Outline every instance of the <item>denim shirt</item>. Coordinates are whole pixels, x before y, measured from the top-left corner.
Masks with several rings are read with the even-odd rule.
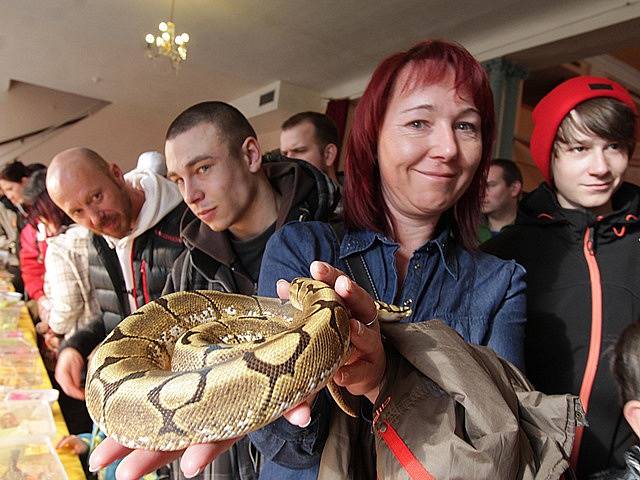
[[[505,261],[481,252],[469,252],[456,243],[446,229],[414,252],[410,260],[403,285],[399,288],[395,257],[400,245],[382,234],[369,231],[346,231],[340,245],[330,224],[318,222],[290,223],[272,236],[266,247],[259,279],[258,295],[276,297],[276,280],[310,276],[309,266],[315,260],[322,260],[348,273],[345,257],[362,254],[380,299],[386,302],[411,307],[412,315],[403,321],[416,322],[438,318],[453,328],[468,342],[488,346],[501,356],[523,369],[523,343],[526,312],[524,269],[513,261]],[[251,439],[267,458],[289,468],[309,468],[310,463],[318,464],[327,433],[313,422],[306,430],[290,425],[283,418],[251,435]],[[328,419],[329,399],[319,396],[311,413]],[[261,479],[277,478],[269,475],[267,467],[261,473]],[[296,442],[296,431],[306,446]],[[324,437],[313,438],[321,429]]]

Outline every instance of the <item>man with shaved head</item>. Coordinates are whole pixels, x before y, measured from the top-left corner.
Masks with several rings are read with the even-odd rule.
[[[79,330],[62,345],[56,368],[55,377],[68,396],[84,399],[84,391],[81,384],[83,370],[88,356],[93,350],[120,321],[141,306],[160,296],[174,261],[184,249],[179,236],[180,220],[186,208],[176,185],[151,171],[134,171],[124,175],[118,165],[105,161],[98,153],[86,148],[73,148],[62,152],[54,157],[47,173],[47,189],[52,199],[71,219],[93,232],[89,263],[90,275],[102,313],[86,328]]]

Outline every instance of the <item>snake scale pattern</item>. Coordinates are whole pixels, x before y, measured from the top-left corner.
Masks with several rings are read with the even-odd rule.
[[[91,417],[104,432],[126,447],[153,450],[179,450],[195,443],[211,442],[240,436],[260,428],[276,419],[285,411],[327,384],[333,397],[346,412],[352,414],[341,400],[338,388],[330,379],[349,354],[349,316],[335,291],[322,282],[309,279],[298,279],[291,283],[290,301],[209,291],[178,292],[164,296],[142,307],[121,322],[97,349],[90,362],[86,390],[86,402]],[[379,307],[398,308],[380,303]]]

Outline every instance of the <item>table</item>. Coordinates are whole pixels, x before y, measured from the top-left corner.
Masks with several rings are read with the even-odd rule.
[[[70,480],[87,480],[78,456],[67,450],[59,451],[58,452],[61,461],[69,479]],[[19,323],[19,328],[23,333],[25,338],[37,348],[36,333],[30,315],[24,306]],[[55,402],[52,406],[52,411],[56,426],[57,433],[53,443],[54,445],[69,433],[58,402]],[[36,388],[48,389],[52,388],[44,363],[39,359],[42,383]]]

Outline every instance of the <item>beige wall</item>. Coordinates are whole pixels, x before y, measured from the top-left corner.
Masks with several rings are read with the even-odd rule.
[[[108,161],[116,163],[126,172],[135,166],[139,154],[145,151],[152,150],[163,151],[164,136],[167,127],[171,119],[167,116],[134,108],[125,107],[112,104],[86,119],[70,127],[58,135],[19,157],[25,163],[39,162],[47,164],[54,155],[65,149],[77,146],[82,146],[90,148],[96,151]]]
[[[77,118],[90,111],[97,110],[109,103],[101,100],[20,82],[11,82],[10,87],[7,91],[0,91],[0,140],[4,140],[41,129],[61,124],[72,119]]]
[[[78,123],[59,130],[52,134],[33,137],[25,143],[16,142],[0,147],[0,161],[5,164],[17,156],[25,164],[38,162],[48,164],[54,155],[67,148],[82,146],[95,150],[107,160],[116,163],[126,172],[134,167],[140,153],[150,150],[163,151],[165,130],[175,115],[142,110],[138,107],[127,107],[115,104],[109,104]],[[0,99],[0,140],[6,139],[52,125],[59,124],[84,113],[88,107],[95,104],[96,100],[23,84],[17,84],[17,88],[13,88]],[[271,125],[266,124],[257,132],[264,152],[279,147],[280,119],[276,118]]]
[[[258,137],[263,153],[265,153],[271,150],[279,148],[280,136],[280,124],[273,126],[277,127],[273,130],[267,131],[257,131]]]
[[[10,89],[0,93],[0,141],[5,140],[41,129],[60,125],[67,121],[77,118],[89,112],[93,112],[86,118],[72,125],[31,137],[23,142],[13,142],[0,146],[0,163],[4,164],[17,157],[26,164],[38,162],[48,164],[54,155],[65,149],[77,146],[84,146],[95,150],[109,161],[116,162],[125,172],[134,167],[140,153],[150,150],[163,150],[164,136],[172,115],[159,113],[137,107],[127,107],[108,103],[104,101],[19,82],[12,82]]]

